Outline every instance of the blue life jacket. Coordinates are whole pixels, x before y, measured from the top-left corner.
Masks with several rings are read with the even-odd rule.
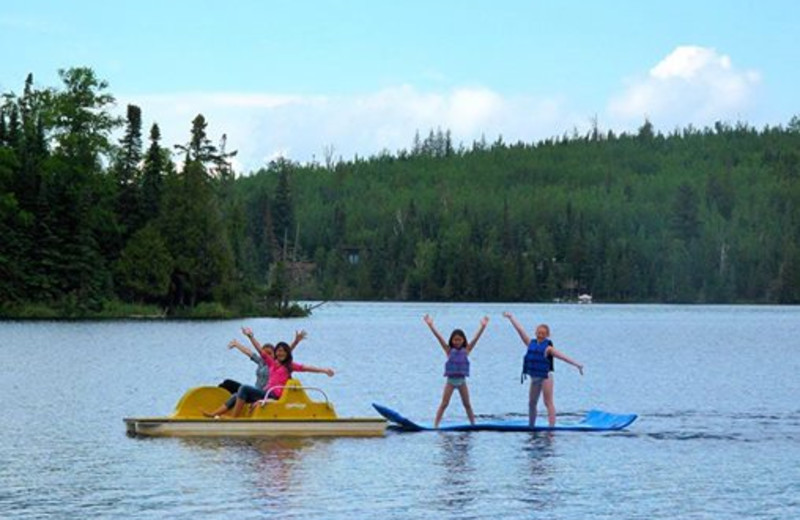
[[[548,359],[545,355],[547,349],[552,343],[548,338],[539,344],[536,339],[532,339],[529,345],[523,360],[523,367],[521,381],[524,380],[524,376],[527,375],[534,377],[547,378],[550,368],[550,363]]]
[[[450,348],[447,361],[445,364],[444,375],[448,377],[465,377],[469,376],[469,371],[470,365],[466,347],[461,348]]]

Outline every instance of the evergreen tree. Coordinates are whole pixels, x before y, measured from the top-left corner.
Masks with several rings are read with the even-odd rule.
[[[698,216],[699,208],[699,203],[697,194],[690,184],[685,182],[678,186],[673,205],[672,218],[672,229],[677,237],[687,242],[698,237],[700,224]]]
[[[152,225],[147,225],[135,233],[128,242],[115,266],[117,282],[120,292],[125,298],[140,302],[166,304],[166,299],[170,286],[170,278],[172,274],[173,259],[165,242],[157,228]]]
[[[294,219],[292,199],[289,177],[294,166],[291,162],[281,158],[270,163],[270,170],[277,174],[277,185],[272,206],[272,216],[273,232],[278,242],[279,247],[284,251],[288,248],[291,240],[294,226]]]
[[[206,174],[209,174],[208,169],[210,165],[217,164],[221,159],[217,147],[213,145],[208,137],[206,129],[208,124],[205,118],[202,114],[198,114],[192,121],[191,136],[188,143],[181,145],[175,145],[175,148],[184,153],[186,163],[197,162],[201,164]]]
[[[40,282],[43,294],[50,293],[63,300],[67,312],[80,312],[85,309],[99,307],[111,291],[111,275],[100,244],[117,243],[113,203],[101,167],[101,158],[110,151],[109,134],[120,122],[107,111],[115,99],[106,91],[107,83],[97,78],[90,68],[76,68],[58,71],[66,90],[54,94],[52,113],[54,136],[57,144],[54,160],[49,162],[43,173],[43,195],[38,202],[40,211],[47,209],[47,218],[40,214],[38,243],[48,245],[59,250],[43,250],[38,253]]]
[[[171,307],[194,306],[200,302],[232,297],[232,282],[235,278],[235,268],[231,246],[216,198],[215,191],[201,158],[186,163],[180,175],[167,178],[159,228],[174,260],[171,281],[169,301]],[[192,128],[193,142],[201,143],[202,139],[197,139],[198,133],[204,127],[196,117]],[[196,149],[186,151],[188,157],[198,157]]]
[[[154,122],[150,131],[150,143],[145,156],[141,184],[141,209],[143,222],[150,222],[159,216],[165,175],[171,165],[168,151],[161,147],[159,142],[161,138],[160,129]]]
[[[139,168],[142,157],[141,118],[141,109],[134,105],[128,105],[124,135],[120,140],[119,146],[120,150],[114,170],[116,175],[117,193],[116,209],[118,221],[123,227],[125,236],[129,237],[141,226],[142,220],[140,184],[141,186],[141,174]]]

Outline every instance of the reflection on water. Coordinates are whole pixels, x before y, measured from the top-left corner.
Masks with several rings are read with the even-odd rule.
[[[443,469],[440,490],[444,494],[443,502],[448,510],[467,510],[475,500],[475,488],[472,482],[475,471],[475,467],[470,455],[474,433],[466,432],[449,432],[438,434],[437,444],[439,460],[438,465]]]
[[[252,469],[258,483],[256,489],[266,498],[274,497],[278,493],[285,493],[294,488],[302,491],[303,487],[302,479],[296,478],[293,472],[302,463],[304,455],[311,446],[317,449],[323,445],[324,441],[299,438],[276,438],[272,439],[254,441],[250,443],[247,450],[243,450],[242,456],[252,459]]]
[[[522,448],[526,456],[525,474],[521,478],[525,488],[529,491],[522,501],[538,510],[551,508],[553,503],[552,488],[554,487],[552,470],[554,450],[554,445],[556,441],[556,435],[552,432],[532,432]]]
[[[203,439],[193,438],[179,439],[180,443],[192,450],[198,450],[213,454],[215,463],[232,465],[238,468],[241,478],[252,482],[252,488],[267,502],[272,501],[277,495],[296,494],[303,493],[303,480],[295,474],[297,469],[302,466],[304,456],[313,451],[314,457],[325,456],[319,453],[331,439],[296,437],[272,437],[261,439]]]

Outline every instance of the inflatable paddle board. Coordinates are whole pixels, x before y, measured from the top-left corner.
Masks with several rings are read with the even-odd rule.
[[[637,414],[616,414],[598,410],[590,410],[580,421],[573,423],[556,424],[554,427],[538,424],[533,428],[529,427],[527,419],[502,420],[479,422],[474,425],[468,423],[462,424],[441,424],[438,431],[487,431],[510,432],[551,431],[611,431],[622,430],[634,422],[637,418]],[[393,424],[390,425],[396,429],[406,431],[436,431],[432,424],[414,422],[391,409],[381,405],[373,403],[373,407],[385,418]]]

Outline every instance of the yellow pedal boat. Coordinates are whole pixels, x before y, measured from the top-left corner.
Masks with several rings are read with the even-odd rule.
[[[133,436],[211,437],[309,436],[383,436],[388,422],[382,418],[339,418],[324,392],[317,388],[303,387],[298,380],[289,379],[279,400],[269,401],[264,405],[245,406],[238,418],[221,417],[217,418],[206,418],[201,411],[216,409],[230,397],[230,393],[220,387],[196,387],[187,391],[179,401],[172,415],[164,417],[125,418],[127,433]],[[313,401],[307,395],[309,389],[323,394],[324,401]]]

